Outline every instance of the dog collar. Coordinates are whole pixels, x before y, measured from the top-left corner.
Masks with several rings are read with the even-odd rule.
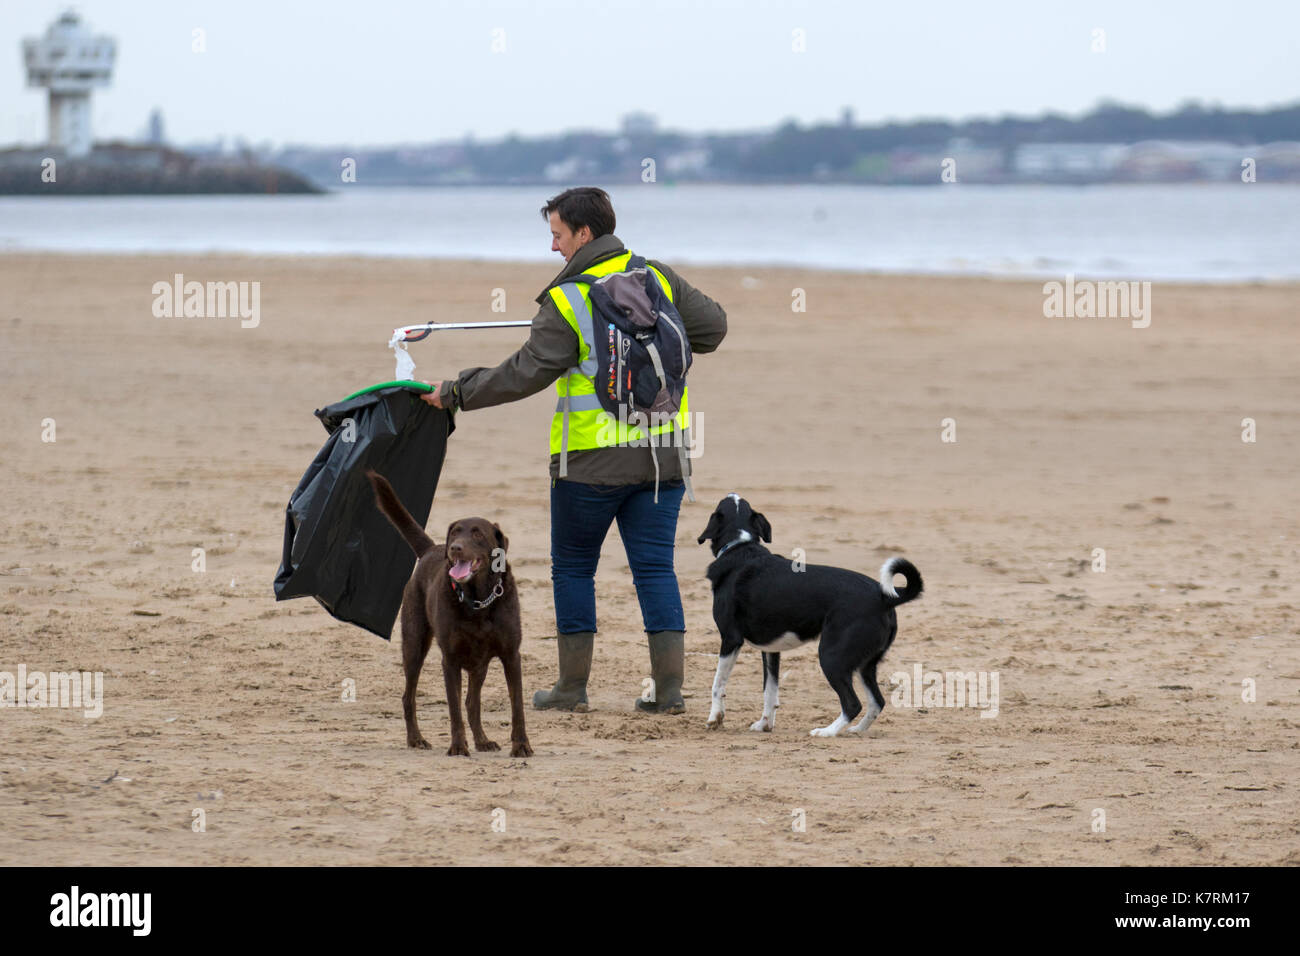
[[[748,543],[754,539],[748,531],[742,531],[741,536],[721,549],[716,556],[715,560],[719,559],[732,549],[741,544]]]
[[[459,602],[463,604],[468,603],[473,610],[479,610],[488,607],[499,597],[503,594],[503,586],[504,576],[497,579],[497,583],[488,597],[480,601],[467,598],[465,593],[453,579],[451,585],[458,598]]]

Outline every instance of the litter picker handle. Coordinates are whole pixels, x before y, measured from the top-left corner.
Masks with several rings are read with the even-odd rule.
[[[390,345],[398,343],[417,342],[423,340],[433,331],[467,329],[521,327],[531,327],[531,320],[517,320],[513,321],[466,322],[444,323],[432,323],[396,328]]]

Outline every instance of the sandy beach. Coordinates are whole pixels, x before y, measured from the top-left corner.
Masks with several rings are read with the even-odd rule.
[[[1300,286],[1153,284],[1149,328],[1122,318],[1045,318],[1043,283],[680,266],[681,274],[728,309],[729,337],[691,370],[691,408],[703,417],[693,503],[682,506],[676,561],[688,627],[685,716],[652,718],[633,711],[650,661],[618,530],[611,529],[597,581],[599,621],[588,714],[527,713],[534,758],[446,757],[447,719],[437,659],[426,666],[418,707],[432,753],[404,747],[399,646],[332,619],[313,601],[274,602],[286,500],[327,435],[311,412],[392,375],[391,328],[426,320],[528,319],[554,265],[398,260],[0,254],[0,387],[5,411],[0,461],[0,671],[103,671],[103,716],[62,708],[0,708],[0,864],[879,864],[1300,865],[1300,651],[1296,585],[1300,573],[1300,397],[1295,370]],[[762,707],[760,656],[743,651],[729,687],[727,724],[715,733],[704,728],[718,645],[699,534],[718,498],[735,490],[772,521],[775,552],[876,574],[885,556],[906,554],[926,577],[924,598],[899,609],[899,635],[879,675],[944,670],[998,674],[997,716],[975,707],[889,706],[865,738],[810,739],[839,710],[810,647],[785,654],[775,732],[749,732]],[[551,685],[556,667],[549,565],[547,431],[554,400],[549,390],[520,403],[460,415],[428,526],[439,539],[450,519],[483,513],[507,531],[523,606],[525,692]],[[153,285],[179,273],[188,280],[260,282],[259,319],[155,317]],[[502,361],[525,337],[513,329],[440,335],[410,347],[421,379]],[[494,668],[484,690],[485,727],[499,741],[509,735],[505,680]],[[193,571],[193,548],[205,548],[206,572]],[[793,290],[804,290],[806,312],[791,311]]]

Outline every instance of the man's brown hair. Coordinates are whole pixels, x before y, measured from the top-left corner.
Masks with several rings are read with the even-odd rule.
[[[593,239],[613,232],[616,224],[615,214],[608,193],[597,187],[575,187],[567,190],[551,198],[541,209],[542,217],[547,220],[552,212],[558,212],[560,220],[575,233],[585,226],[590,228]]]

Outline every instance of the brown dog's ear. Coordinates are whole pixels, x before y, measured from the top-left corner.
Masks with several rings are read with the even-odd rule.
[[[444,543],[444,549],[450,546],[452,534],[452,530],[455,526],[456,522],[452,522],[448,527]]]
[[[769,523],[763,514],[755,512],[752,515],[752,521],[755,528],[764,542],[771,543],[771,528]]]
[[[713,539],[718,533],[720,529],[721,518],[719,513],[715,511],[711,515],[708,523],[702,534],[697,538],[697,543],[702,544],[707,540]]]
[[[503,552],[508,552],[508,539],[497,524],[493,523],[492,527],[493,527],[498,545]]]

